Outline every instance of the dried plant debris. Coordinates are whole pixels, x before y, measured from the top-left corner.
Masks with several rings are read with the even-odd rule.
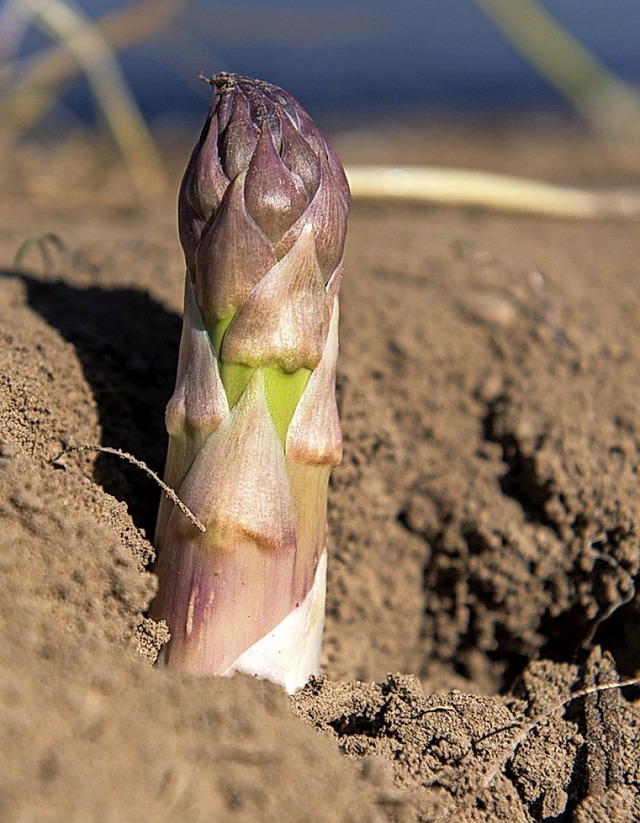
[[[584,821],[588,814],[615,808],[620,802],[637,815],[640,810],[640,783],[634,751],[640,743],[640,714],[616,689],[579,697],[571,695],[583,682],[595,687],[617,683],[617,674],[610,658],[595,650],[585,667],[531,664],[517,684],[514,697],[469,696],[458,692],[426,695],[416,677],[390,674],[383,683],[337,683],[317,677],[292,699],[295,711],[309,723],[333,736],[346,754],[353,758],[382,757],[392,763],[397,785],[419,797],[420,811],[436,821],[454,813],[457,819],[506,819],[513,798],[520,798],[528,820],[553,820],[571,809]],[[576,775],[575,762],[586,759],[585,772]]]

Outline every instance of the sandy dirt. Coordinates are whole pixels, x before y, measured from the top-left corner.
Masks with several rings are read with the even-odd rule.
[[[126,174],[104,153],[71,141],[57,148],[21,149],[2,173],[0,274],[0,820],[10,823],[61,821],[439,821],[631,821],[640,819],[640,706],[637,689],[611,690],[560,705],[574,691],[639,675],[640,467],[640,235],[637,222],[559,220],[408,206],[355,204],[349,229],[338,386],[346,456],[331,480],[328,607],[323,674],[292,699],[270,684],[248,679],[194,679],[150,666],[166,635],[144,615],[154,594],[152,532],[159,491],[141,471],[106,454],[59,454],[67,445],[96,444],[123,449],[161,471],[165,446],[163,412],[173,387],[180,323],[183,265],[176,234],[174,195],[145,208],[135,208]],[[640,184],[640,159],[632,142],[602,142],[545,122],[501,131],[465,125],[336,134],[335,143],[345,160],[454,164],[582,184]],[[65,244],[44,259],[35,245],[13,263],[23,240],[52,232]],[[175,183],[190,146],[170,154]]]

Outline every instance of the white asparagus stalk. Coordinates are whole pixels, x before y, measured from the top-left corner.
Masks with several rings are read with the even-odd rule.
[[[301,106],[281,89],[256,80],[224,74],[210,80],[216,90],[207,120],[184,177],[179,198],[179,227],[187,265],[184,316],[176,388],[166,412],[170,439],[164,478],[207,529],[203,535],[166,499],[160,505],[157,530],[159,592],[151,614],[168,622],[172,636],[162,661],[197,674],[227,675],[240,670],[281,683],[289,692],[301,687],[319,667],[324,611],[326,565],[326,501],[330,471],[341,459],[342,441],[335,399],[335,375],[338,346],[338,300],[350,192],[340,162]]]

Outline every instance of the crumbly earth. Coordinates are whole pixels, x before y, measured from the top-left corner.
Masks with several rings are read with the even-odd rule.
[[[276,687],[252,679],[198,680],[150,666],[167,632],[144,616],[154,592],[152,531],[159,490],[139,469],[108,454],[62,451],[66,446],[99,444],[124,450],[161,472],[165,445],[163,410],[172,390],[180,325],[183,268],[171,195],[145,208],[136,207],[126,173],[103,152],[72,140],[55,147],[20,146],[2,180],[0,262],[0,816],[3,821],[352,821],[630,821],[640,818],[640,707],[637,688],[613,689],[565,702],[572,692],[639,675],[640,469],[640,233],[636,222],[562,220],[393,204],[353,205],[343,294],[339,396],[346,456],[332,478],[328,607],[323,674],[290,700]],[[546,123],[501,129],[462,125],[345,132],[333,141],[346,161],[417,162],[465,166],[591,185],[640,185],[640,162],[634,142],[604,141]],[[14,263],[22,241],[41,237]]]

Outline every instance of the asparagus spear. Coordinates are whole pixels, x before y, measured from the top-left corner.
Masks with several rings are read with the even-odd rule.
[[[335,399],[335,373],[338,348],[338,300],[350,194],[340,161],[300,104],[280,88],[261,81],[224,73],[209,80],[215,91],[206,122],[186,170],[179,193],[179,230],[186,261],[184,318],[175,391],[165,414],[169,439],[165,479],[207,529],[203,535],[165,499],[160,506],[157,529],[159,591],[152,613],[168,622],[172,636],[163,661],[197,674],[227,675],[240,670],[283,684],[289,692],[301,687],[318,670],[324,615],[326,556],[326,501],[330,470],[341,460],[342,440]]]

